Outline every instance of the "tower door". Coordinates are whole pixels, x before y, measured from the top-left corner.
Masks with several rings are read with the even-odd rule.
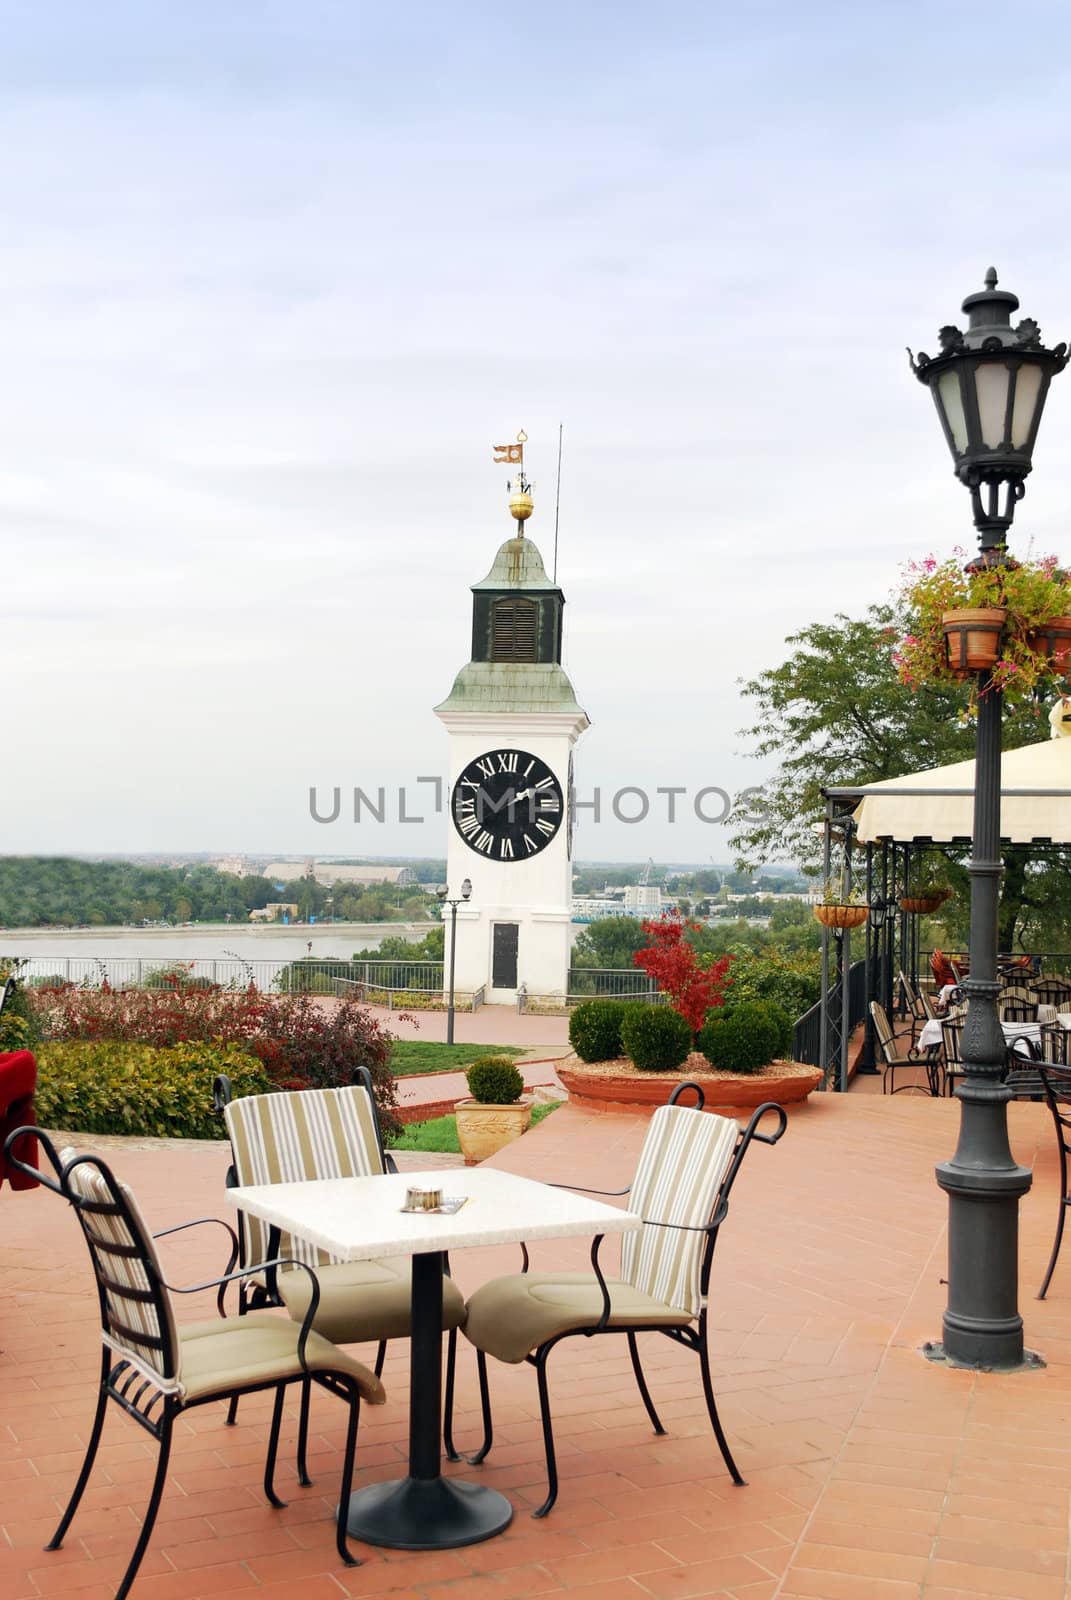
[[[496,989],[517,989],[519,923],[496,923],[493,927],[492,940],[492,987]]]

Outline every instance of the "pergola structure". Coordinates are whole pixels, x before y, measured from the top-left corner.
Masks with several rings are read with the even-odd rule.
[[[832,1089],[847,1090],[849,1038],[860,1022],[866,1022],[866,1043],[861,1070],[873,1070],[874,1045],[868,1002],[876,998],[891,1015],[899,968],[916,981],[918,976],[919,917],[902,910],[899,903],[916,887],[919,856],[935,845],[970,845],[976,762],[970,759],[872,784],[823,788],[826,806],[823,846],[824,874],[827,880],[842,875],[845,889],[863,887],[871,912],[864,929],[864,957],[852,963],[849,931],[823,929],[819,1062]],[[1071,844],[1071,703],[1060,702],[1051,716],[1052,739],[1002,753],[1001,843],[1036,846],[1037,850]],[[861,871],[857,863],[859,845],[865,849]]]

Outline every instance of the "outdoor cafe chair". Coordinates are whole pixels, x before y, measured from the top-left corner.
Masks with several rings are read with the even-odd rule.
[[[193,1406],[268,1389],[275,1393],[262,1486],[271,1506],[284,1507],[274,1488],[274,1472],[286,1387],[294,1382],[315,1383],[346,1402],[349,1413],[341,1476],[340,1504],[349,1503],[361,1399],[381,1405],[386,1397],[380,1378],[312,1330],[319,1292],[315,1274],[307,1265],[280,1260],[234,1270],[239,1245],[231,1227],[215,1218],[203,1218],[150,1234],[132,1193],[99,1157],[69,1149],[59,1152],[41,1131],[19,1129],[8,1138],[4,1153],[11,1164],[22,1165],[14,1146],[28,1131],[35,1133],[53,1171],[31,1174],[73,1207],[90,1253],[98,1290],[102,1343],[98,1396],[84,1460],[70,1498],[47,1550],[59,1549],[86,1489],[97,1452],[110,1399],[159,1444],[147,1511],[130,1560],[115,1596],[122,1600],[133,1583],[152,1534],[167,1475],[175,1419]],[[208,1282],[180,1288],[166,1283],[153,1240],[206,1222],[225,1228],[231,1252],[225,1274]],[[272,1314],[224,1315],[225,1286],[265,1267],[285,1265],[302,1270],[309,1284],[309,1307],[300,1324]],[[219,1317],[177,1326],[174,1317],[171,1295],[193,1293],[215,1287]],[[345,1566],[360,1564],[348,1549],[344,1516],[337,1521],[336,1546]]]
[[[1017,1023],[1037,1022],[1038,1018],[1039,1004],[1037,999],[1024,990],[1018,989],[1007,989],[1001,995],[998,1002],[1001,1021]]]
[[[1053,1005],[1058,1010],[1071,1010],[1071,983],[1065,978],[1055,975],[1033,980],[1030,985],[1030,992],[1039,1003]]]
[[[946,1093],[952,1094],[955,1080],[965,1074],[961,1053],[961,1040],[963,1024],[962,1017],[958,1020],[943,1019],[941,1024],[944,1077]]]
[[[1068,1209],[1071,1204],[1068,1175],[1068,1157],[1071,1149],[1071,1068],[1050,1060],[1041,1060],[1035,1066],[1055,1128],[1059,1165],[1059,1204],[1057,1225],[1051,1255],[1037,1298],[1045,1299],[1060,1252]],[[1066,1058],[1066,1037],[1062,1047]]]
[[[370,1073],[358,1066],[352,1084],[341,1087],[272,1093],[232,1099],[230,1081],[222,1074],[215,1081],[216,1105],[223,1113],[231,1143],[233,1163],[226,1180],[228,1187],[380,1175],[398,1169],[382,1145]],[[316,1269],[319,1294],[312,1325],[319,1334],[337,1344],[376,1342],[375,1373],[381,1375],[388,1341],[411,1336],[411,1258],[403,1257],[341,1263],[320,1248],[283,1231],[278,1253]],[[283,1305],[298,1322],[306,1316],[310,1301],[310,1282],[305,1272],[291,1269],[253,1275],[250,1286],[240,1289],[239,1310]],[[443,1285],[443,1328],[448,1331],[447,1395],[452,1395],[457,1326],[465,1320],[464,1298],[449,1275]],[[259,1219],[239,1212],[240,1263],[263,1261],[268,1255],[270,1227]],[[308,1487],[307,1452],[310,1386],[302,1390],[297,1459],[300,1483]],[[227,1421],[235,1421],[236,1403],[231,1408]]]
[[[926,997],[917,989],[901,969],[897,976],[912,1020],[911,1039],[910,1050],[915,1051],[918,1033],[928,1020],[932,1020],[935,1015],[932,1006]]]
[[[707,1411],[720,1451],[735,1484],[744,1485],[718,1416],[707,1348],[708,1293],[715,1244],[728,1210],[730,1191],[752,1140],[774,1145],[785,1131],[788,1117],[781,1106],[768,1102],[756,1108],[743,1132],[733,1120],[703,1111],[704,1095],[695,1083],[681,1083],[667,1104],[654,1111],[630,1189],[583,1192],[628,1195],[628,1208],[643,1218],[643,1227],[623,1238],[619,1277],[606,1277],[599,1262],[600,1237],[593,1242],[590,1272],[529,1272],[528,1250],[522,1245],[523,1271],[491,1280],[470,1297],[463,1333],[476,1349],[484,1430],[483,1444],[468,1460],[476,1465],[488,1455],[493,1439],[486,1356],[511,1364],[528,1363],[536,1368],[549,1492],[533,1516],[545,1517],[557,1499],[558,1480],[547,1377],[548,1357],[561,1340],[573,1335],[625,1334],[640,1396],[656,1434],[665,1434],[641,1368],[636,1334],[653,1330],[698,1355]],[[695,1107],[676,1103],[685,1089],[695,1092]],[[772,1132],[759,1131],[768,1113],[777,1120]]]
[[[898,1052],[894,1034],[883,1006],[878,1001],[870,1001],[870,1009],[876,1034],[885,1063],[882,1078],[882,1092],[894,1094],[911,1090],[936,1096],[940,1094],[939,1063],[935,1055],[927,1054],[924,1058],[913,1054],[904,1055]],[[896,1087],[895,1076],[897,1070],[912,1069],[916,1072],[924,1067],[927,1079],[925,1086],[917,1081]]]

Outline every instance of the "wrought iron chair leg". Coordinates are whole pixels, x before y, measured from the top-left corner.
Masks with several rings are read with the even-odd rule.
[[[284,1508],[286,1503],[277,1496],[274,1489],[274,1476],[285,1393],[285,1385],[278,1385],[276,1389],[266,1457],[263,1484],[265,1495],[271,1505],[278,1509]]]
[[[736,1486],[746,1486],[746,1481],[741,1475],[730,1450],[717,1410],[709,1364],[706,1336],[705,1319],[700,1325],[698,1350],[700,1361],[703,1385],[709,1415],[716,1438],[724,1460]]]
[[[229,1401],[225,1421],[225,1425],[232,1426],[236,1425],[238,1406],[238,1396],[233,1394]]]
[[[457,1336],[456,1329],[451,1329],[448,1336],[446,1373],[443,1415],[443,1431],[444,1451],[448,1460],[457,1463],[461,1458],[455,1447],[453,1437],[453,1416]]]
[[[536,1354],[536,1365],[548,1480],[548,1492],[544,1501],[532,1514],[533,1518],[540,1519],[547,1515],[556,1501],[558,1490],[558,1481],[555,1450],[552,1429],[546,1369],[549,1347],[544,1345]]]
[[[135,1579],[154,1527],[163,1491],[170,1454],[174,1411],[170,1405],[166,1405],[160,1424],[160,1448],[148,1506],[132,1557],[116,1593],[115,1600],[124,1600]]]
[[[387,1347],[387,1340],[381,1340],[378,1345],[376,1358],[374,1366],[374,1372],[377,1377],[381,1377],[383,1369]]]
[[[53,1537],[45,1547],[46,1551],[60,1548],[87,1485],[99,1444],[103,1426],[108,1396],[106,1384],[111,1364],[110,1354],[106,1348],[102,1354],[101,1374],[97,1405],[82,1467],[65,1511]]]
[[[493,1440],[493,1431],[489,1392],[486,1356],[483,1351],[477,1350],[477,1363],[482,1417],[484,1430],[483,1441],[480,1448],[466,1458],[470,1465],[478,1465],[485,1459],[491,1448]]]
[[[662,1435],[666,1432],[661,1422],[650,1395],[641,1366],[635,1333],[630,1331],[627,1335],[628,1345],[634,1373],[642,1400],[655,1432]]]
[[[1038,1294],[1039,1299],[1045,1298],[1056,1264],[1060,1251],[1068,1207],[1071,1201],[1068,1191],[1068,1173],[1067,1152],[1061,1127],[1057,1122],[1057,1131],[1060,1172],[1060,1185],[1061,1195],[1057,1229],[1050,1259],[1043,1283]]]
[[[347,1523],[347,1510],[351,1492],[360,1409],[360,1392],[352,1388],[341,1481],[339,1510],[336,1519],[336,1546],[342,1562],[347,1566],[358,1566],[362,1562],[351,1553],[346,1539]]]
[[[307,1463],[307,1453],[312,1380],[307,1377],[302,1381],[301,1387],[297,1452],[297,1463],[299,1484],[303,1487],[312,1486],[312,1481],[308,1474]]]

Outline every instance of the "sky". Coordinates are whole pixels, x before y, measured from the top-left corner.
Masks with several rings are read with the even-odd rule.
[[[532,7],[314,0],[0,2],[0,276],[6,303],[0,407],[0,643],[6,708],[0,738],[0,851],[445,854],[447,822],[417,778],[447,772],[447,736],[432,713],[470,653],[471,585],[513,529],[492,447],[525,430],[537,512],[526,528],[551,565],[559,422],[563,425],[558,576],[567,597],[564,663],[593,724],[576,749],[577,797],[602,804],[579,814],[579,859],[728,860],[725,828],[695,817],[698,791],[759,783],[740,683],[785,658],[787,634],[885,599],[906,559],[971,543],[968,497],[955,481],[929,396],[910,374],[904,346],[929,348],[992,263],[1051,344],[1071,336],[1071,21],[1064,5],[974,3],[557,3]],[[1012,547],[1071,558],[1071,380],[1054,381]],[[353,787],[387,793],[385,822],[352,824]],[[617,821],[612,799],[626,787],[650,797],[645,821]],[[344,800],[337,823],[312,819],[310,788],[326,812],[336,785]],[[658,787],[684,788],[672,824]]]

